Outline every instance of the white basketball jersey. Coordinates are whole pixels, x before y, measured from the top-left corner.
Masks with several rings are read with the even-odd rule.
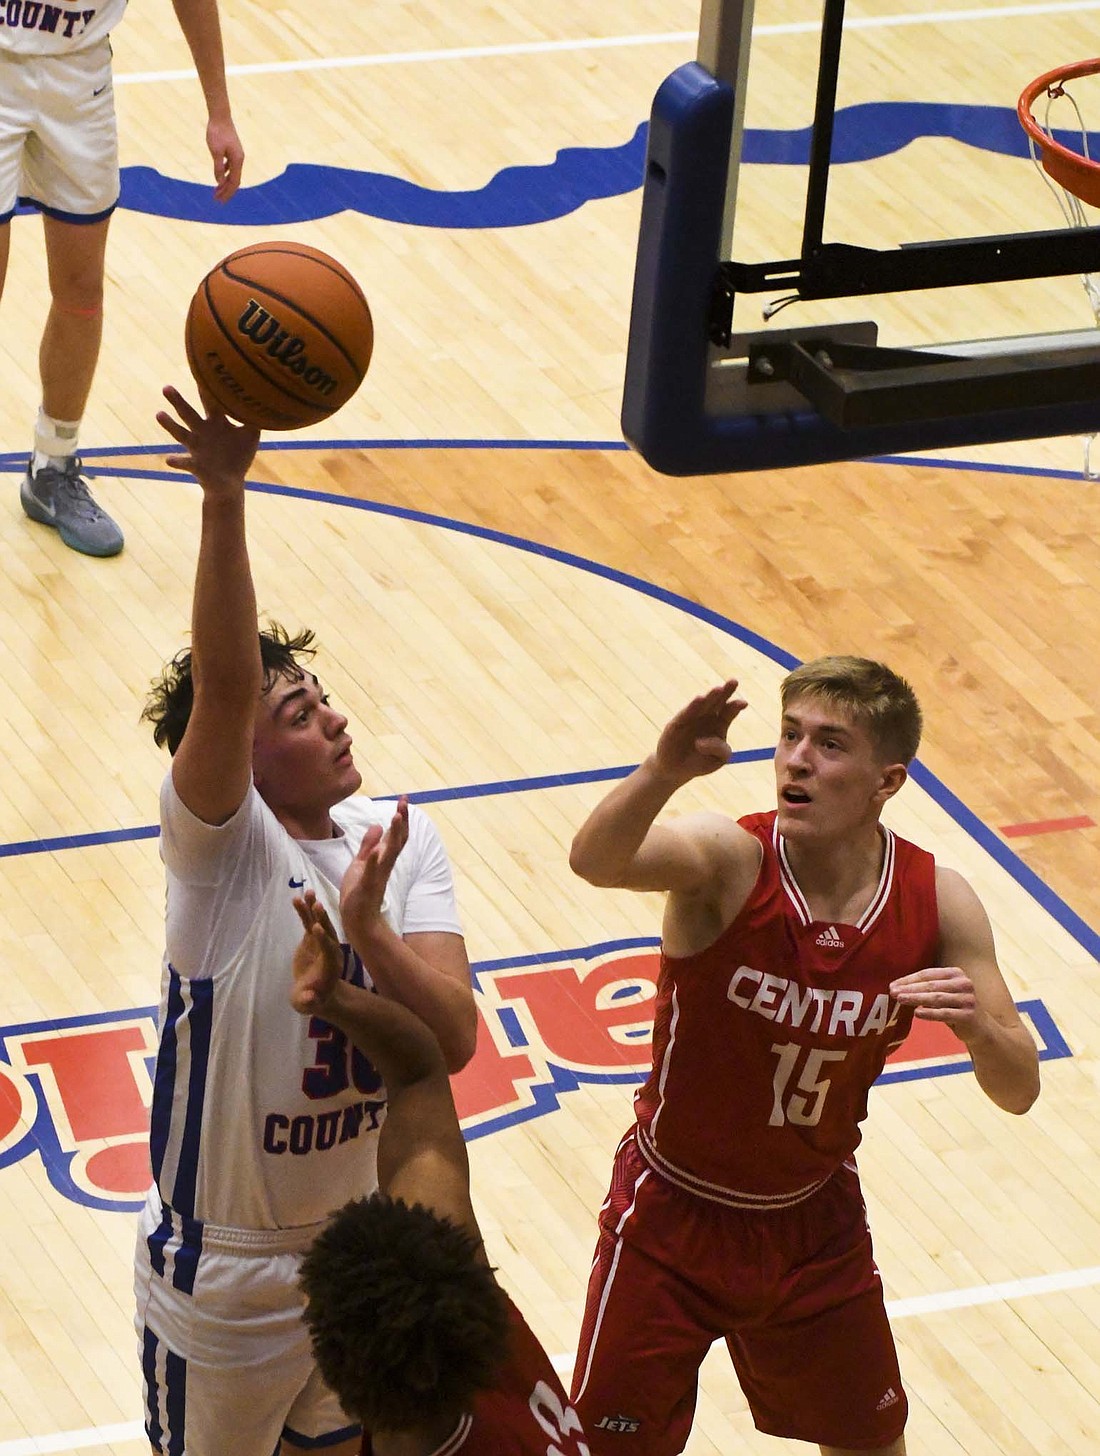
[[[127,0],[103,0],[99,3],[50,3],[46,0],[7,0],[0,7],[0,50],[40,56],[71,53],[104,40],[124,16]]]
[[[338,1029],[317,1018],[300,1017],[289,1004],[292,956],[303,934],[292,899],[312,887],[340,934],[339,883],[369,824],[388,824],[394,807],[357,796],[336,806],[332,815],[343,836],[316,845],[294,841],[252,788],[234,818],[221,827],[205,826],[182,805],[168,776],[162,795],[162,851],[168,878],[166,940],[150,1138],[153,1173],[163,1202],[178,1214],[185,1229],[189,1220],[235,1229],[288,1229],[319,1222],[341,1204],[376,1188],[376,1144],[387,1098],[379,1075]],[[392,872],[382,913],[395,933],[432,930],[460,933],[447,857],[428,817],[414,807],[410,809],[410,837]],[[369,986],[369,971],[347,947],[345,977]]]

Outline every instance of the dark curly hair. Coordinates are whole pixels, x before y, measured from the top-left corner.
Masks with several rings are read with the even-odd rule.
[[[153,723],[155,741],[158,747],[167,746],[173,756],[182,741],[193,707],[192,651],[184,648],[166,665],[158,679],[154,680],[140,720]],[[305,675],[300,658],[313,658],[315,633],[308,628],[291,637],[279,623],[272,621],[258,633],[263,673],[263,691],[267,692],[280,676],[296,682]]]
[[[346,1203],[307,1251],[300,1268],[300,1283],[308,1301],[304,1315],[320,1372],[348,1413],[370,1430],[400,1432],[452,1415],[456,1420],[476,1392],[491,1386],[506,1355],[508,1335],[507,1300],[483,1254],[480,1238],[421,1206],[378,1194]]]

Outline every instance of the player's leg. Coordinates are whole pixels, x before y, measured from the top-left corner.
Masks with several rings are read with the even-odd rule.
[[[667,1220],[666,1188],[638,1155],[632,1137],[625,1140],[617,1155],[611,1191],[600,1215],[600,1233],[591,1274],[574,1375],[571,1398],[581,1420],[592,1456],[621,1456],[627,1435],[631,1456],[675,1456],[686,1444],[695,1411],[699,1364],[719,1331],[707,1318],[706,1301],[678,1272],[693,1267],[691,1258],[679,1263],[676,1222]]]
[[[361,1444],[361,1435],[337,1445],[324,1444],[323,1449],[324,1456],[358,1456]],[[318,1447],[314,1445],[309,1447],[300,1446],[294,1443],[288,1438],[284,1437],[280,1450],[279,1456],[308,1456],[317,1456]]]
[[[24,511],[33,519],[56,528],[66,544],[89,555],[111,556],[122,548],[123,536],[117,525],[93,500],[78,454],[79,429],[98,362],[103,326],[104,259],[109,220],[119,196],[117,130],[112,95],[109,47],[106,43],[72,55],[37,58],[36,76],[40,92],[33,133],[27,138],[20,192],[42,212],[51,302],[39,352],[42,393],[31,456],[21,492]]]
[[[326,1456],[358,1456],[361,1442],[361,1427],[347,1418],[333,1393],[324,1383],[318,1370],[313,1366],[305,1383],[289,1409],[284,1422],[279,1456],[315,1456],[320,1450]],[[308,1335],[303,1324],[304,1352],[312,1365],[312,1355]]]
[[[30,100],[27,91],[24,68],[19,57],[0,49],[0,295],[2,295],[7,271],[10,243],[10,221],[15,212],[19,197],[23,150],[26,138]]]
[[[85,412],[99,356],[102,336],[105,253],[110,216],[93,222],[67,221],[45,213],[43,222],[51,302],[39,350],[43,412],[54,420],[79,422]]]
[[[143,1381],[145,1429],[156,1456],[185,1450],[188,1456],[226,1456],[226,1432],[233,1432],[232,1456],[271,1456],[281,1445],[355,1456],[360,1426],[348,1419],[318,1375],[307,1329],[301,1317],[304,1301],[297,1280],[301,1249],[299,1235],[258,1239],[230,1231],[216,1231],[161,1208],[153,1195],[142,1216],[135,1251],[136,1325]]]
[[[819,1446],[821,1456],[906,1456],[906,1447],[903,1435],[887,1446],[881,1446],[869,1451],[865,1450],[859,1451],[832,1446]]]
[[[793,1208],[768,1214],[760,1245],[761,1262],[770,1268],[769,1281],[775,1291],[774,1312],[767,1321],[742,1326],[726,1342],[757,1428],[769,1435],[816,1444],[831,1456],[852,1452],[903,1456],[907,1405],[856,1173],[847,1167],[840,1170],[816,1195]]]
[[[79,430],[98,360],[102,333],[104,258],[109,217],[86,223],[63,221],[47,214],[44,222],[51,302],[39,353],[42,399],[35,425],[33,448],[20,496],[25,513],[32,519],[56,528],[67,546],[89,555],[110,556],[121,550],[125,540],[118,525],[94,500],[78,451]]]

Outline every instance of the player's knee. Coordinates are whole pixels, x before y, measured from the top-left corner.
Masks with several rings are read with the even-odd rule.
[[[53,308],[65,317],[86,321],[100,319],[103,312],[103,296],[101,290],[97,297],[90,294],[54,294],[52,301]]]
[[[74,257],[68,260],[66,265],[58,266],[58,259],[53,259],[49,270],[51,303],[54,310],[71,318],[94,319],[102,315],[104,300],[104,273],[101,261],[97,258],[79,259]]]

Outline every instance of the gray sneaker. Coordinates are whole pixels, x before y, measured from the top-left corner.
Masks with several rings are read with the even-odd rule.
[[[33,456],[22,483],[20,497],[24,513],[33,520],[56,528],[65,544],[74,550],[97,557],[109,557],[121,551],[124,543],[123,533],[114,520],[100,508],[91,495],[80,457],[72,454],[61,468],[46,465],[32,475]]]

